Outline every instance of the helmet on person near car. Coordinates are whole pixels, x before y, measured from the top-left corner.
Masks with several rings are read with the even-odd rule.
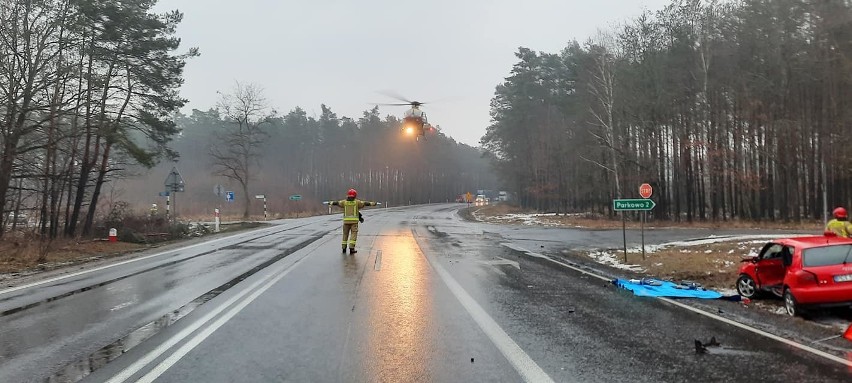
[[[357,197],[357,191],[353,188],[348,190],[347,195],[349,197]]]
[[[833,212],[833,216],[838,219],[843,219],[847,218],[847,211],[845,208],[841,207],[836,207]]]

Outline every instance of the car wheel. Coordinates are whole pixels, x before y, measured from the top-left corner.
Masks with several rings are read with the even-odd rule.
[[[736,283],[736,288],[740,296],[751,299],[757,297],[758,293],[755,281],[749,276],[744,274],[739,277]]]
[[[796,316],[801,315],[801,313],[796,300],[788,288],[787,290],[786,288],[783,297],[786,311],[788,315],[792,316]]]

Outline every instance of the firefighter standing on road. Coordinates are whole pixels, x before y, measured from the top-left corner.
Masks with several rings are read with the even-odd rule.
[[[842,207],[837,207],[833,212],[834,219],[830,220],[827,224],[825,230],[827,232],[834,232],[837,236],[842,237],[849,237],[852,232],[852,228],[848,220],[847,210]]]
[[[369,206],[376,206],[379,204],[375,202],[362,201],[357,199],[357,192],[355,189],[349,189],[346,200],[334,201],[328,201],[327,204],[341,207],[343,210],[343,227],[342,252],[345,253],[347,249],[347,244],[351,255],[357,252],[355,249],[359,222],[363,222],[359,210],[364,207]]]

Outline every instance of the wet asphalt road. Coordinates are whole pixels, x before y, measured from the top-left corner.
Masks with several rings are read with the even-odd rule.
[[[0,382],[37,381],[147,381],[170,382],[297,381],[386,382],[529,381],[586,382],[851,381],[849,368],[657,300],[636,298],[597,279],[511,249],[521,247],[543,252],[592,247],[619,247],[621,233],[498,226],[463,222],[455,212],[457,205],[432,205],[409,208],[364,211],[368,221],[361,226],[358,255],[341,255],[337,216],[286,221],[282,224],[56,282],[0,294]],[[710,234],[693,230],[654,230],[645,237],[649,243],[692,238]],[[694,339],[708,340],[712,335],[723,345],[702,356],[695,353]]]

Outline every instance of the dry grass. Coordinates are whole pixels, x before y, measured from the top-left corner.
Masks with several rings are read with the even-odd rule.
[[[41,242],[36,239],[20,237],[18,238],[6,238],[0,241],[0,273],[7,273],[20,272],[28,270],[48,269],[60,266],[77,263],[95,258],[116,256],[144,248],[144,245],[119,242],[91,241],[79,241],[60,239],[49,242]]]
[[[738,220],[718,221],[714,222],[710,221],[681,222],[658,220],[645,222],[647,228],[675,228],[738,229],[765,229],[822,231],[823,225],[821,221],[784,222],[774,221],[766,221],[762,222]],[[560,227],[570,227],[592,229],[618,229],[622,227],[621,217],[614,219],[589,213],[582,214],[557,215],[548,215],[536,217],[537,221],[544,225]],[[523,209],[505,204],[496,204],[482,207],[474,207],[472,211],[479,217],[489,222],[515,224],[524,222],[520,218],[500,217],[510,214],[536,214],[537,212]],[[642,223],[637,220],[628,219],[626,226],[631,229],[639,229]]]
[[[628,253],[628,263],[642,266],[646,274],[656,278],[676,280],[692,280],[712,288],[734,288],[742,258],[751,252],[759,250],[762,244],[754,243],[725,242],[706,245],[667,248],[651,253],[647,253],[644,261],[639,253]],[[623,258],[623,253],[618,255]]]

